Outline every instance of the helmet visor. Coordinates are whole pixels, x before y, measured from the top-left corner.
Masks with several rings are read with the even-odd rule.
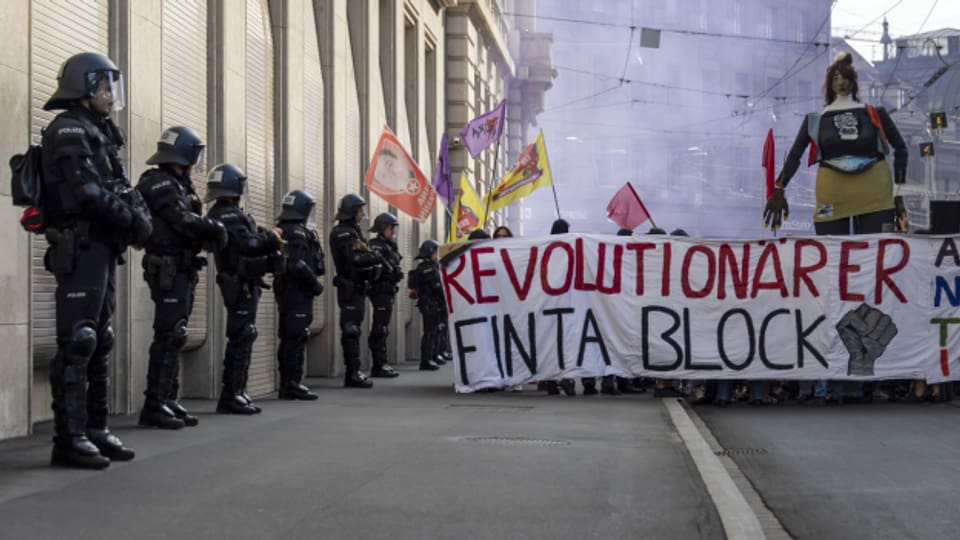
[[[120,112],[125,106],[125,99],[123,79],[122,74],[118,71],[105,70],[86,73],[88,94],[92,96],[95,100],[109,105],[113,112]]]

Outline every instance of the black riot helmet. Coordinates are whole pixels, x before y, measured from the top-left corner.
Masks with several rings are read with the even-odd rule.
[[[366,203],[364,199],[358,195],[352,193],[346,195],[340,200],[336,216],[336,220],[341,221],[346,221],[353,220],[364,206],[366,206]]]
[[[237,167],[228,163],[224,163],[213,168],[208,175],[206,200],[207,202],[224,198],[242,198],[245,192],[247,179],[243,171]]]
[[[303,221],[308,219],[316,204],[314,198],[302,190],[293,190],[284,197],[282,203],[282,211],[278,218],[278,221]]]
[[[203,170],[201,162],[205,147],[202,140],[192,129],[182,126],[175,126],[165,130],[157,142],[157,151],[145,162],[149,165],[168,164],[174,164],[186,167],[192,167],[201,164],[196,168]]]
[[[44,110],[67,109],[74,103],[84,98],[93,98],[99,85],[104,80],[109,84],[113,97],[113,107],[115,111],[121,110],[125,105],[122,74],[114,62],[107,57],[99,53],[87,52],[72,56],[63,63],[57,76],[57,89],[43,107]]]
[[[417,259],[427,259],[431,258],[433,254],[437,252],[439,245],[435,240],[429,239],[421,244],[418,251]]]
[[[383,234],[386,229],[391,225],[396,226],[400,223],[394,215],[385,212],[380,214],[376,217],[370,230],[372,232],[379,234]]]

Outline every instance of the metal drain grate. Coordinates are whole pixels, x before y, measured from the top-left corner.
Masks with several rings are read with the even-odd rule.
[[[475,442],[507,446],[526,446],[547,447],[566,446],[570,445],[569,441],[543,439],[534,439],[518,437],[495,437],[467,436],[460,439],[469,442]]]
[[[510,413],[527,412],[535,408],[531,406],[518,406],[491,404],[447,404],[446,409],[473,410],[486,412],[505,413]]]
[[[765,455],[768,453],[766,449],[762,448],[726,448],[713,452],[718,456],[748,455]]]

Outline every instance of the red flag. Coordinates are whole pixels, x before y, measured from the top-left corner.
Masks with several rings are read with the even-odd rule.
[[[386,127],[371,158],[364,183],[373,192],[401,211],[406,213],[421,223],[428,219],[436,203],[436,192],[424,175],[393,134]]]
[[[775,144],[772,127],[768,132],[762,151],[762,166],[765,172],[765,185],[766,187],[765,200],[769,199],[773,193],[775,181]]]
[[[628,181],[623,187],[619,189],[608,204],[607,208],[608,214],[608,218],[622,228],[632,230],[639,226],[650,218],[650,215],[631,184]]]

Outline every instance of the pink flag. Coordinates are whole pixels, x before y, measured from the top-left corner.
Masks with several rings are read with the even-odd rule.
[[[504,100],[493,110],[485,113],[470,121],[460,132],[461,137],[470,154],[474,158],[502,135],[506,110],[506,100]]]
[[[762,151],[762,166],[765,172],[765,200],[769,199],[773,193],[775,182],[775,142],[772,127],[768,132]]]
[[[650,215],[631,184],[628,181],[623,187],[618,190],[607,206],[608,218],[622,228],[632,230],[642,224],[650,218]]]

